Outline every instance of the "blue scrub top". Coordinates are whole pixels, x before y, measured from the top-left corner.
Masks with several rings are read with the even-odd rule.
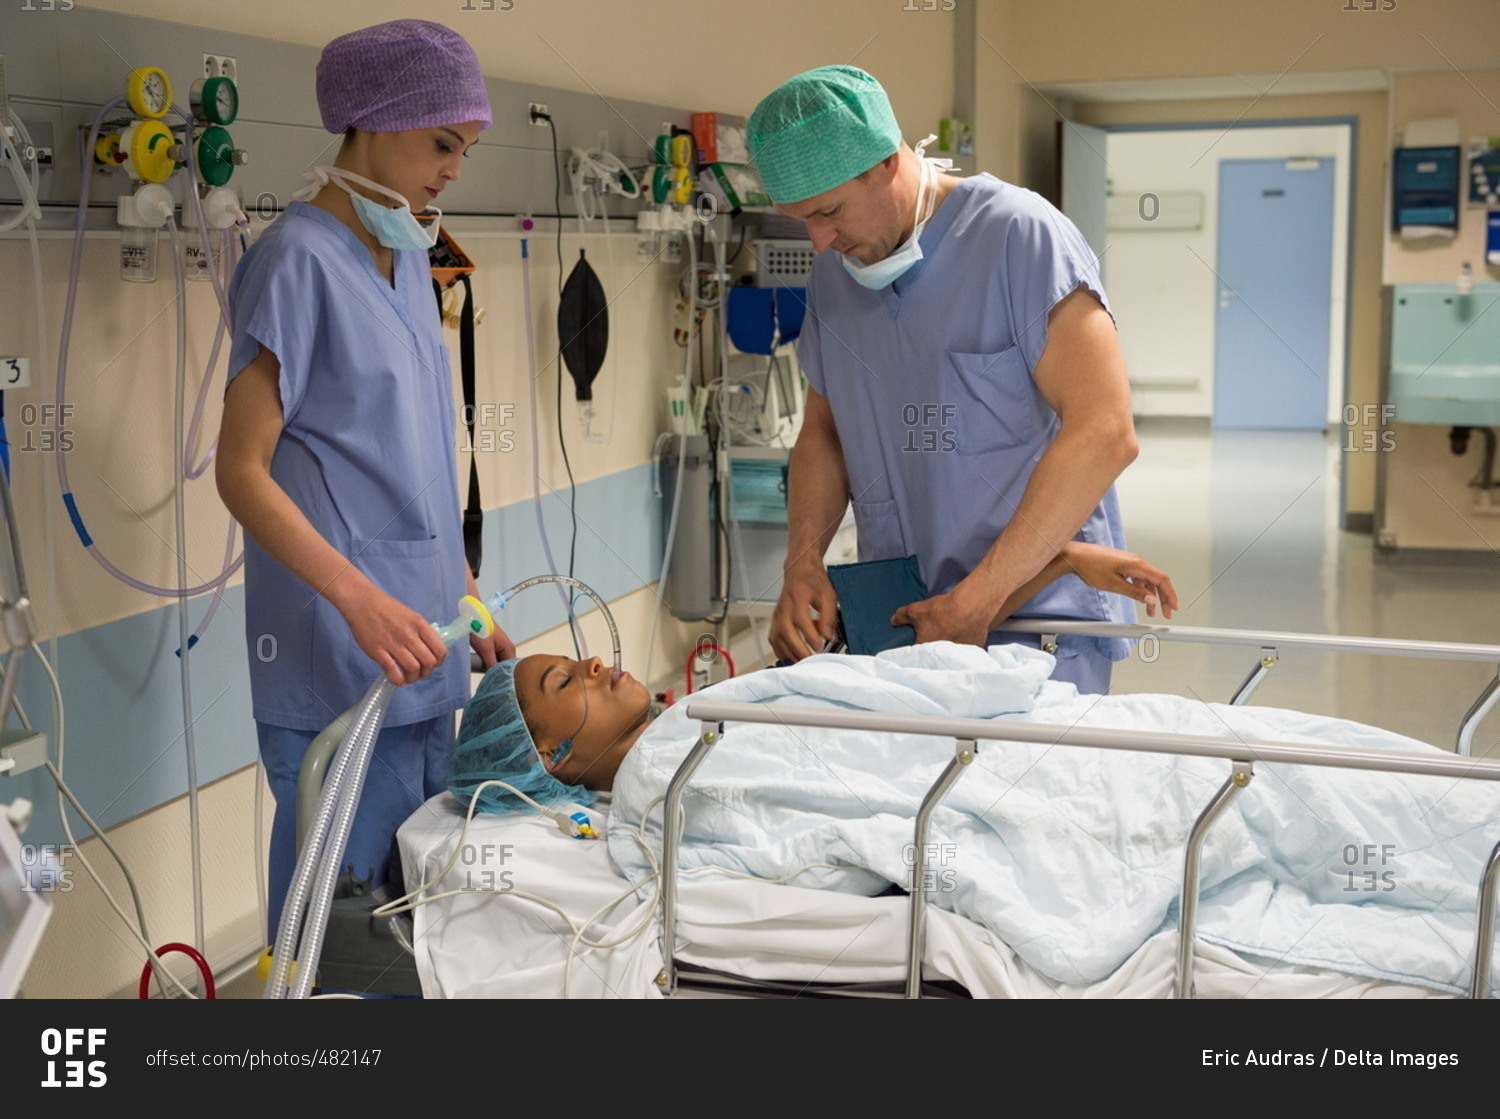
[[[818,254],[809,279],[809,306],[797,355],[810,385],[830,402],[848,472],[861,561],[915,555],[930,593],[946,593],[975,568],[1013,515],[1037,462],[1061,425],[1031,376],[1045,346],[1050,308],[1084,283],[1108,310],[1093,251],[1071,222],[1037,194],[982,173],[958,182],[922,232],[923,258],[888,288],[868,290],[847,274],[837,253]],[[1071,574],[1060,579],[1017,610],[1015,616],[1135,622],[1132,600],[1098,591]],[[1113,486],[1074,538],[1118,548],[1126,547]],[[1129,654],[1126,641],[1063,637],[1059,657],[1092,651],[1116,661]],[[1024,641],[1023,635],[994,634],[991,641]]]
[[[233,378],[265,347],[278,357],[284,427],[271,463],[271,475],[327,541],[382,589],[434,622],[451,621],[466,587],[456,456],[457,423],[448,350],[442,339],[427,253],[404,250],[395,252],[394,287],[380,274],[368,249],[335,217],[307,203],[293,202],[244,255],[229,286],[234,331],[228,376]],[[320,730],[360,698],[381,674],[332,604],[246,538],[246,625],[254,716],[258,721],[298,730]],[[394,727],[457,711],[468,697],[469,655],[459,647],[430,678],[397,689],[384,722]]]

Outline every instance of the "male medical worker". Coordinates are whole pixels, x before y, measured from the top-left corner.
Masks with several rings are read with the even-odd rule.
[[[852,500],[862,561],[916,555],[930,598],[899,610],[892,621],[915,626],[917,639],[986,644],[1036,638],[991,631],[1002,616],[1134,622],[1131,604],[1068,575],[1023,603],[1016,596],[1068,539],[1125,547],[1113,482],[1137,454],[1125,365],[1092,250],[1072,223],[1037,194],[983,174],[961,179],[942,172],[947,165],[905,145],[885,91],[872,76],[853,66],[829,66],[797,75],[765,98],[748,121],[749,148],[769,195],[783,214],[805,221],[817,255],[808,284],[809,307],[797,353],[809,385],[804,421],[789,463],[789,548],[771,635],[778,656],[795,660],[821,650],[832,636],[837,601],[822,558]],[[1089,692],[1107,692],[1112,663],[1129,652],[1123,640],[1062,637],[1054,676]]]

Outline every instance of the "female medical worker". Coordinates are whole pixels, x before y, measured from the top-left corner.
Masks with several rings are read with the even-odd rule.
[[[270,936],[274,938],[296,860],[295,795],[300,762],[313,737],[364,694],[380,673],[397,686],[376,746],[347,848],[345,866],[375,886],[385,881],[396,828],[429,797],[445,788],[454,740],[454,716],[470,696],[468,655],[448,656],[430,623],[450,620],[463,593],[476,593],[462,544],[452,383],[426,252],[431,238],[413,217],[459,176],[462,157],[492,118],[475,51],[459,34],[431,21],[398,20],[346,34],[326,45],[317,68],[317,96],[324,126],[345,138],[333,165],[316,168],[312,182],[245,254],[232,280],[233,342],[217,464],[218,492],[246,533],[246,623],[254,718],[276,808],[270,851]],[[514,654],[514,645],[499,631],[492,639],[472,641],[486,667]]]

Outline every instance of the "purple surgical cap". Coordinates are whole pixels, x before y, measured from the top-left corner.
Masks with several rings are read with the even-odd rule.
[[[486,128],[493,122],[484,79],[474,50],[462,36],[441,24],[417,19],[401,19],[365,28],[336,38],[323,49],[316,71],[316,91],[324,128],[338,134],[352,127],[371,132],[391,132],[476,121]]]

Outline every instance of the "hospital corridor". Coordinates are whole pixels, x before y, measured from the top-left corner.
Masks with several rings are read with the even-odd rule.
[[[1497,999],[1500,989],[1500,13],[1492,2],[1160,0],[1148,21],[1107,0],[767,0],[756,7],[664,0],[648,16],[605,0],[449,4],[37,0],[0,12],[0,996],[39,1076],[79,1057],[66,1026],[113,1026],[103,1058],[120,1088],[157,1082],[168,1054],[118,1007],[140,1000],[688,999]],[[392,1053],[414,1057],[438,1035],[385,1022]]]
[[[1495,636],[1489,604],[1500,604],[1495,556],[1439,556],[1416,562],[1383,560],[1368,534],[1341,530],[1337,515],[1340,479],[1349,452],[1345,435],[1335,432],[1208,431],[1200,421],[1138,420],[1142,455],[1121,480],[1122,502],[1131,519],[1131,546],[1173,573],[1185,606],[1180,621],[1191,626],[1354,635],[1401,634],[1420,640],[1490,643]],[[1490,678],[1487,667],[1366,655],[1337,656],[1308,651],[1289,656],[1270,673],[1256,701],[1368,722],[1430,741],[1457,727]],[[1133,692],[1186,689],[1181,694],[1222,701],[1232,695],[1256,661],[1255,650],[1199,649],[1163,643],[1156,663],[1133,656],[1117,670],[1116,687]],[[1473,755],[1494,757],[1500,730],[1488,723]],[[1163,668],[1175,687],[1155,675]]]

